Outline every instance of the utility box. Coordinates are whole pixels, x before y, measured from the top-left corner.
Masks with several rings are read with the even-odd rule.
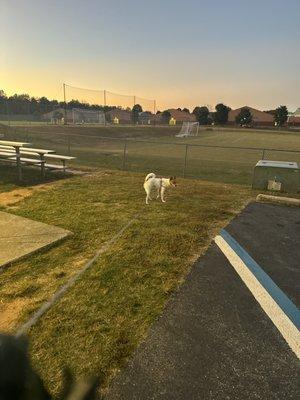
[[[255,189],[270,190],[274,190],[291,193],[295,193],[300,192],[300,165],[295,162],[285,162],[265,160],[259,160],[254,169],[252,188]]]

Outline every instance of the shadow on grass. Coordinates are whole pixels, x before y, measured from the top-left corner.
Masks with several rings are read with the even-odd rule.
[[[72,174],[65,173],[52,171],[46,171],[46,178],[42,179],[40,170],[36,168],[32,167],[24,167],[22,171],[23,173],[23,177],[21,183],[18,179],[18,175],[16,165],[8,165],[0,162],[0,193],[2,192],[9,191],[14,189],[21,188],[38,185],[43,183],[47,183],[57,181],[55,180],[65,179],[72,176]]]

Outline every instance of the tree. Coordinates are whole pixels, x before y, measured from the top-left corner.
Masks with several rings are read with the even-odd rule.
[[[57,110],[53,113],[53,117],[55,121],[55,125],[58,121],[62,120],[62,119],[64,116],[62,112]]]
[[[196,118],[200,125],[208,125],[209,123],[209,111],[207,107],[206,106],[202,106],[202,107],[197,106],[193,111],[193,113],[196,117]]]
[[[42,97],[38,99],[38,101],[41,115],[42,114],[46,113],[50,111],[51,111],[50,102],[45,96]]]
[[[135,104],[132,109],[132,120],[135,125],[138,121],[139,117],[139,113],[141,113],[143,111],[141,105],[137,104]]]
[[[242,108],[240,112],[236,117],[236,123],[240,125],[241,126],[247,126],[251,125],[253,118],[249,108],[245,107],[243,108]]]
[[[227,106],[222,103],[218,103],[215,108],[216,112],[214,113],[213,118],[214,122],[218,125],[225,125],[228,121],[228,115],[231,108]]]
[[[0,90],[0,114],[6,114],[7,112],[7,98],[4,91],[2,90]]]
[[[182,111],[187,113],[191,113],[190,112],[188,108],[183,108]]]
[[[288,111],[286,106],[280,106],[275,110],[274,119],[276,126],[282,126],[287,122],[288,116]]]
[[[162,115],[162,121],[165,123],[169,123],[171,117],[171,113],[167,110],[166,110],[161,113]]]

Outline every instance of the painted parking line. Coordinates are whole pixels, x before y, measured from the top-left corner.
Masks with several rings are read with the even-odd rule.
[[[222,230],[219,235],[215,237],[215,242],[233,267],[267,315],[272,321],[295,354],[300,360],[300,311],[285,294],[254,260],[227,231]]]

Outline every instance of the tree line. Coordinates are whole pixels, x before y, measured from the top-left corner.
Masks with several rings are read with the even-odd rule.
[[[47,97],[43,96],[39,98],[35,97],[31,97],[27,94],[15,94],[11,96],[7,96],[4,91],[0,89],[0,114],[22,115],[29,115],[40,116],[44,114],[61,108],[64,109],[70,109],[79,108],[89,110],[95,110],[107,112],[118,107],[114,106],[104,106],[92,104],[87,103],[76,100],[72,100],[68,102],[53,100],[49,100]]]
[[[197,121],[201,125],[223,125],[227,124],[228,120],[229,111],[232,109],[222,103],[220,103],[215,106],[215,111],[211,112],[209,110],[206,106],[196,106],[192,112],[195,116]],[[288,118],[288,111],[286,106],[280,106],[274,110],[265,111],[273,116],[274,120],[274,124],[277,126],[283,126],[287,122]],[[253,122],[253,116],[250,109],[247,107],[243,107],[238,114],[235,119],[236,124],[243,126],[251,126]],[[158,112],[166,122],[170,122],[171,114],[169,110],[162,111],[162,113]],[[189,112],[188,108],[178,108],[179,111]]]
[[[54,100],[50,100],[44,96],[39,98],[35,97],[31,97],[27,94],[15,94],[11,96],[7,96],[3,90],[0,90],[0,114],[15,115],[21,114],[28,115],[32,115],[38,117],[49,112],[61,109],[72,109],[76,108],[107,112],[120,107],[114,106],[103,106],[79,101],[74,99],[68,102]],[[195,116],[200,125],[225,125],[228,121],[228,115],[231,108],[221,102],[215,106],[215,111],[211,113],[206,106],[196,106],[192,112]],[[274,116],[274,125],[281,126],[287,122],[288,116],[288,111],[286,106],[280,106],[274,110],[265,111]],[[243,126],[250,126],[253,121],[253,117],[249,108],[243,107],[236,118],[236,124]],[[133,122],[137,122],[140,114],[143,110],[140,104],[135,104],[132,109],[128,108],[126,110],[132,113],[132,118]],[[169,109],[162,112],[159,111],[155,114],[160,114],[162,119],[165,123],[169,122],[171,115]],[[185,112],[190,113],[189,108],[178,108],[178,110]],[[145,113],[151,114],[151,112],[145,111]]]

